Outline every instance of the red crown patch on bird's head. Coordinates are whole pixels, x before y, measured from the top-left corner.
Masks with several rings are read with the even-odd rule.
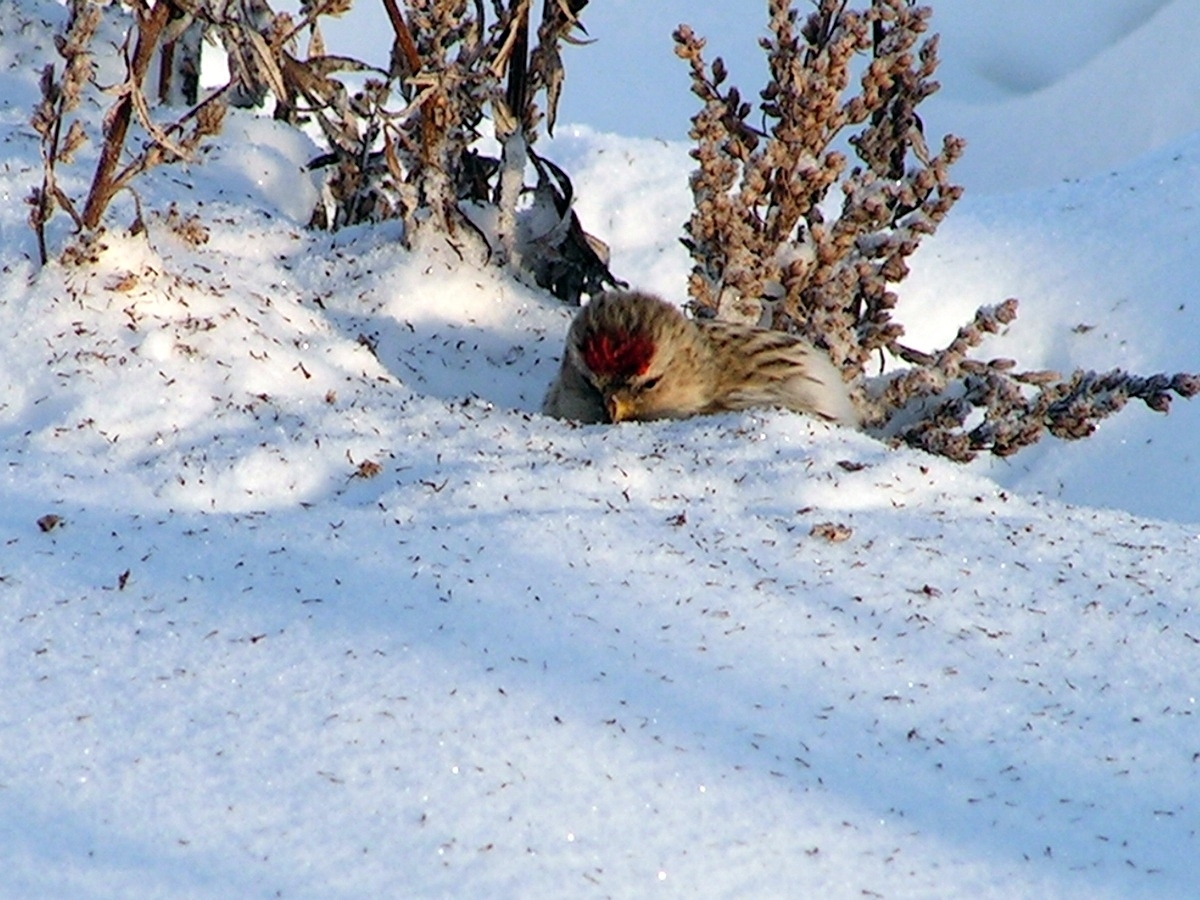
[[[627,378],[643,374],[648,369],[655,350],[653,341],[644,335],[633,335],[623,331],[603,331],[589,334],[582,343],[581,352],[584,363],[593,374],[608,378]]]

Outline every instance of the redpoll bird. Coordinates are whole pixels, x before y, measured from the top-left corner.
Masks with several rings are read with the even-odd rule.
[[[559,374],[547,393],[542,410],[548,415],[587,423],[676,418],[756,407],[780,406],[838,424],[858,425],[858,419],[845,382],[827,355],[802,339],[780,332],[715,321],[693,321],[672,305],[645,293],[612,291],[596,297],[580,311],[570,326]]]

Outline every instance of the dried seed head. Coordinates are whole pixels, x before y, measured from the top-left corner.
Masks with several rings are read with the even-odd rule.
[[[221,100],[203,105],[197,112],[195,129],[197,135],[206,136],[218,134],[222,127],[226,111],[226,104]]]

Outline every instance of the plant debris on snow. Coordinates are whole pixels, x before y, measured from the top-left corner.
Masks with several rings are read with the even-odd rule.
[[[70,215],[47,218],[40,236],[17,203],[0,210],[0,451],[0,653],[6,681],[0,783],[1,896],[604,895],[1185,896],[1192,889],[1196,778],[1197,539],[1183,452],[1123,478],[1144,488],[1158,474],[1175,480],[1176,522],[1064,503],[1002,486],[971,467],[773,410],[646,425],[571,427],[535,414],[573,310],[513,273],[436,241],[402,250],[403,220],[306,229],[321,190],[307,167],[318,149],[292,126],[233,107],[193,161],[148,168],[109,205],[116,226],[75,244]],[[1181,344],[1195,331],[1182,265],[1160,266],[1188,213],[1178,196],[1200,169],[1195,138],[1119,177],[1045,195],[1045,218],[1096,248],[1080,267],[1114,257],[1094,234],[1116,234],[1137,280],[1158,267],[1180,272],[1133,322],[1151,361],[1160,321]],[[684,283],[689,260],[658,221],[670,191],[633,196],[611,169],[688,188],[685,152],[585,133],[551,145],[583,162],[571,179],[579,198],[635,210],[640,229],[613,240],[614,266]],[[0,120],[0,186],[13,198],[44,182],[43,137],[26,121],[68,12],[55,4],[0,5],[5,94],[29,103]],[[1067,299],[1040,335],[1110,354],[1123,312],[1110,296],[1081,315]],[[99,149],[91,142],[53,176],[65,197],[86,196]],[[1134,429],[1140,456],[1195,444],[1186,417],[1174,416],[1153,447]],[[942,231],[941,253],[975,255],[989,238]],[[1013,238],[1002,207],[979,208],[998,245]],[[1054,278],[1064,257],[1052,247],[1023,259]],[[1134,242],[1118,229],[1143,208],[1156,214]],[[1093,464],[1112,473],[1120,456],[1100,434]],[[74,253],[39,264],[39,239]],[[950,279],[961,269],[929,263],[923,278]],[[993,271],[975,277],[974,292],[993,291]],[[1173,387],[1150,379],[1144,397]]]

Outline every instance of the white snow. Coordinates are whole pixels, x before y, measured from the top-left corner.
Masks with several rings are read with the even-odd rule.
[[[149,237],[110,232],[93,267],[37,266],[23,199],[40,175],[37,145],[25,121],[50,33],[19,19],[58,20],[62,10],[30,2],[0,4],[0,92],[14,99],[0,123],[0,672],[1,897],[713,896],[1192,897],[1200,799],[1196,669],[1200,654],[1200,495],[1194,471],[1200,409],[1179,400],[1168,417],[1129,407],[1083,443],[1048,441],[1007,461],[963,467],[781,412],[758,412],[671,423],[576,427],[537,415],[571,313],[552,298],[441,245],[402,251],[394,225],[314,235],[302,227],[315,194],[300,170],[313,148],[276,123],[239,113],[201,164],[157,170],[139,186]],[[1019,296],[1022,316],[987,348],[1031,367],[1126,367],[1142,372],[1200,369],[1195,237],[1200,228],[1200,118],[1193,103],[1160,132],[1147,124],[1158,98],[1106,75],[1107,99],[1068,89],[1114,63],[1158,72],[1195,66],[1186,40],[1153,45],[1145,36],[1189,3],[1090,2],[1079,49],[1057,54],[1062,29],[1031,27],[1044,5],[1024,2],[1005,41],[945,0],[934,7],[974,43],[944,44],[947,72],[1005,72],[989,89],[966,75],[953,96],[1080,168],[1066,185],[1048,168],[1022,193],[968,192],[903,283],[901,316],[915,345],[942,344],[977,306]],[[612,244],[616,273],[681,301],[688,260],[676,241],[689,208],[687,144],[603,132],[602,98],[613,90],[571,70],[572,115],[545,151],[573,175],[583,224]],[[1082,123],[1125,109],[1124,134],[1082,139],[1040,123],[1054,90]],[[209,229],[206,244],[187,245],[163,217],[171,201]],[[636,57],[640,79],[670,85],[665,58]],[[601,40],[613,53],[645,32],[633,19]],[[608,25],[632,4],[596,0],[593,33]],[[1009,177],[980,163],[972,179],[997,188]],[[666,128],[677,107],[640,102]],[[826,522],[850,530],[839,543],[813,533]]]

